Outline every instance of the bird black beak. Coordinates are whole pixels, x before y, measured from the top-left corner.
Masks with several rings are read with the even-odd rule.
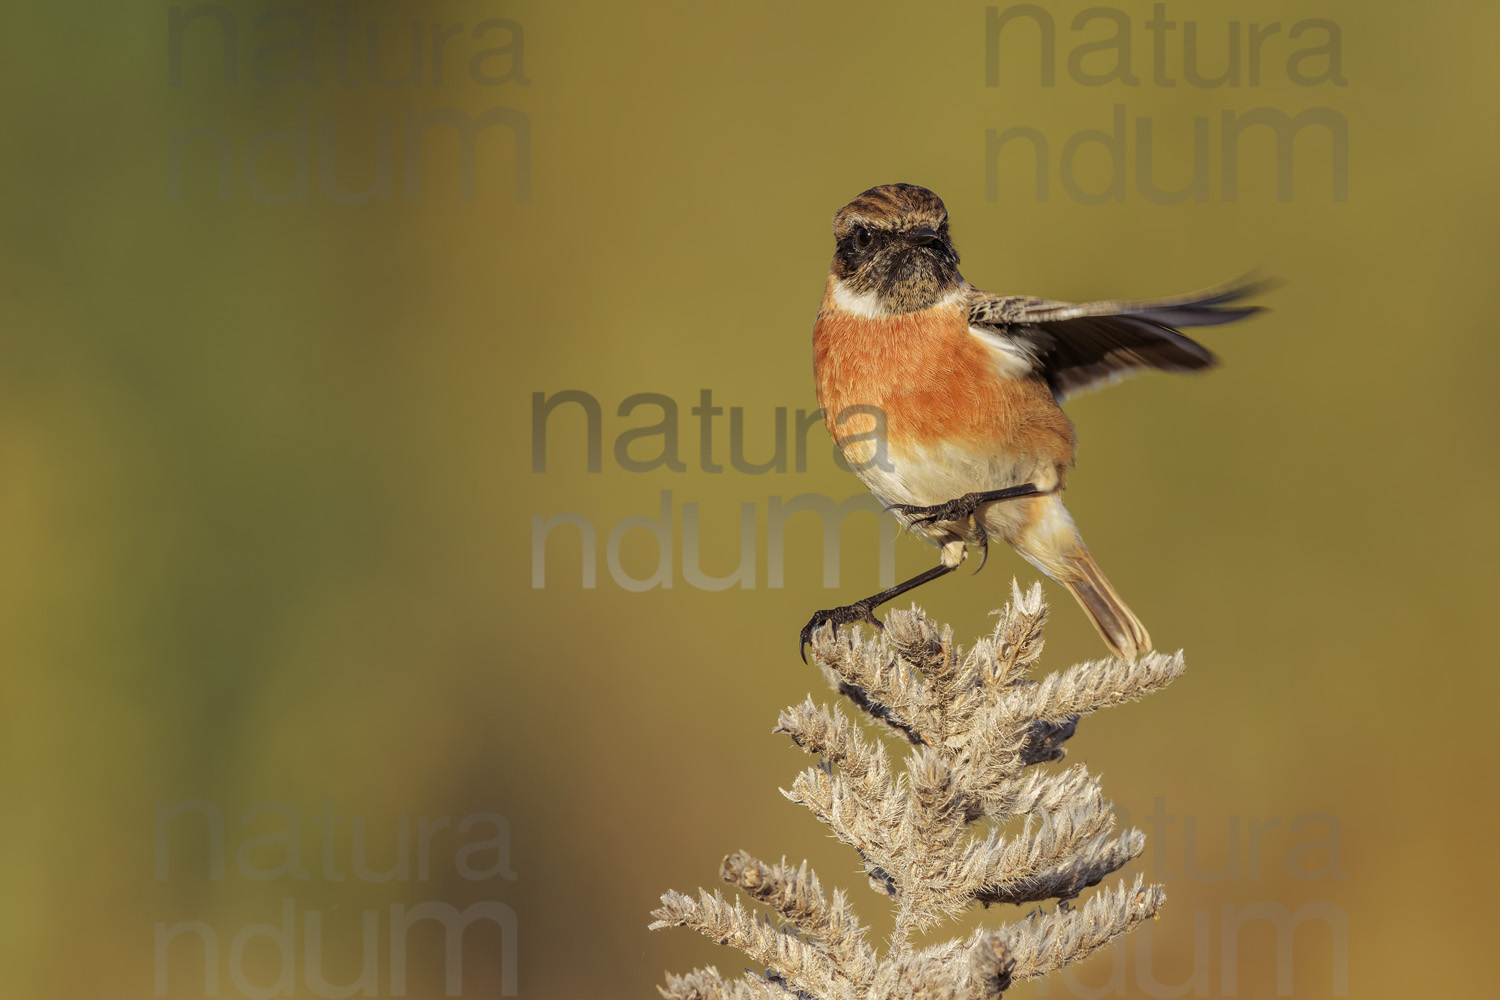
[[[940,240],[940,234],[935,230],[929,227],[918,227],[910,232],[908,236],[909,241],[915,245],[929,245]]]

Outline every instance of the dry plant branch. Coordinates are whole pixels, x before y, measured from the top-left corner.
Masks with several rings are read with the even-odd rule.
[[[1162,887],[1136,881],[1099,890],[1079,907],[1070,902],[1142,853],[1145,836],[1135,829],[1116,834],[1112,807],[1084,766],[1051,772],[1034,766],[1060,759],[1081,715],[1156,692],[1183,673],[1182,655],[1147,654],[1133,663],[1114,659],[1084,663],[1033,681],[1027,674],[1041,652],[1047,611],[1039,584],[1023,595],[1016,585],[993,633],[966,651],[954,645],[952,633],[915,610],[890,612],[884,632],[871,639],[826,628],[813,638],[812,655],[832,687],[893,736],[902,766],[894,765],[885,742],[873,738],[839,709],[807,700],[782,712],[776,729],[819,760],[783,791],[858,853],[871,886],[895,906],[895,931],[883,955],[871,944],[842,890],[827,891],[807,865],[769,864],[740,851],[724,859],[719,875],[749,898],[751,906],[702,889],[696,897],[667,892],[650,927],[687,926],[745,953],[765,970],[726,980],[712,967],[669,978],[660,992],[670,1000],[740,1000],[790,997],[823,1000],[977,1000],[999,996],[1013,982],[1042,976],[1085,957],[1154,913],[1165,899]],[[1002,926],[923,948],[914,947],[911,937],[977,903],[1037,904],[1055,901]]]

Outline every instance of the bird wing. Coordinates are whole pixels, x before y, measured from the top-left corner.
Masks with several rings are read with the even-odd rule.
[[[1177,327],[1207,326],[1236,321],[1260,311],[1262,307],[1229,305],[1263,289],[1264,284],[1243,280],[1181,297],[1138,301],[1115,300],[1076,304],[1019,296],[1002,296],[971,289],[968,319],[972,330],[1009,354],[1021,353],[1030,360],[1033,370],[1044,377],[1058,400],[1109,383],[1135,372],[1152,369],[1176,372],[1208,369],[1217,361],[1208,349],[1178,332]]]

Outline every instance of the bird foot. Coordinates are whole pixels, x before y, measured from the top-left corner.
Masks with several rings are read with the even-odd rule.
[[[799,636],[799,653],[806,664],[806,646],[810,643],[815,632],[825,625],[830,624],[836,628],[841,625],[861,623],[872,625],[878,630],[883,630],[883,625],[873,613],[874,604],[867,600],[863,600],[850,605],[816,612],[802,629]]]
[[[922,506],[895,503],[886,509],[914,519],[909,523],[914,525],[939,521],[973,521],[978,508],[985,503],[1046,495],[1046,491],[1040,490],[1034,484],[1029,483],[1018,486],[994,491],[974,492],[938,505]]]
[[[891,505],[887,509],[906,517],[911,517],[910,526],[939,521],[967,521],[972,531],[972,542],[980,554],[980,560],[975,572],[979,572],[987,562],[988,536],[982,521],[977,516],[978,508],[986,503],[1046,495],[1046,491],[1040,490],[1034,484],[1029,483],[1001,490],[974,492],[942,504],[924,507],[904,504]]]

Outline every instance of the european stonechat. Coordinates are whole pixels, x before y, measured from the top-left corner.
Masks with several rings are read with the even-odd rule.
[[[852,605],[818,612],[801,631],[803,646],[821,625],[865,622],[880,627],[874,608],[960,566],[971,544],[985,557],[990,536],[1002,538],[1039,570],[1070,589],[1112,652],[1129,661],[1152,646],[1147,632],[1094,562],[1061,498],[1076,446],[1074,426],[1058,404],[1069,396],[1141,370],[1202,371],[1217,363],[1213,355],[1176,328],[1222,324],[1252,315],[1259,307],[1227,306],[1255,290],[1244,282],[1174,299],[1076,304],[980,291],[961,277],[944,204],[932,191],[908,183],[871,187],[841,209],[832,220],[836,247],[814,333],[814,376],[825,423],[845,458],[876,497],[907,527],[941,548],[941,562],[931,570]]]

